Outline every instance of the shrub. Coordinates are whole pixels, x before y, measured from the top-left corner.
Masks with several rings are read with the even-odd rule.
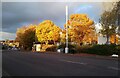
[[[45,50],[48,51],[54,51],[52,52],[56,51],[56,45],[55,47],[54,45],[49,47]]]
[[[77,52],[76,49],[76,45],[74,45],[68,44],[68,49],[69,47],[68,51],[69,50],[68,52],[73,54]],[[65,50],[66,44],[62,44],[58,46],[57,49],[61,49],[62,48],[63,49],[63,53],[65,53]]]
[[[99,45],[87,46],[79,47],[78,50],[80,53],[87,53],[101,55],[107,55],[118,54],[119,51],[120,53],[120,45],[116,45],[110,44],[112,45]]]
[[[2,50],[4,50],[8,49],[8,46],[6,45],[2,45]]]

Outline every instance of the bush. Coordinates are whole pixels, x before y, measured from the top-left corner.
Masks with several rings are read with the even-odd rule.
[[[57,47],[58,49],[63,48],[67,47],[66,46],[66,44],[62,44]],[[75,45],[68,44],[68,48],[75,48],[77,46]]]
[[[46,51],[54,51],[52,52],[56,51],[56,46],[51,46],[47,48]]]
[[[2,50],[4,50],[8,49],[8,46],[6,45],[2,45]]]
[[[79,47],[78,50],[80,53],[87,53],[101,55],[107,55],[118,54],[119,51],[120,53],[120,45],[116,45],[110,44],[112,45],[99,45],[87,46]]]
[[[77,52],[75,48],[69,48],[69,53],[72,53],[73,54]]]
[[[76,49],[76,45],[74,45],[68,44],[68,49],[69,47],[68,51],[69,50],[68,52],[73,54],[77,52]],[[57,47],[57,49],[61,49],[62,48],[63,49],[63,53],[65,53],[65,50],[66,44],[61,44],[61,45]]]

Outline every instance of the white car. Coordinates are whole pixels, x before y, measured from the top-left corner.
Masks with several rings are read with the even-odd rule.
[[[15,47],[13,47],[12,50],[19,50]]]
[[[116,57],[117,59],[118,55],[117,54],[113,54],[112,57]]]

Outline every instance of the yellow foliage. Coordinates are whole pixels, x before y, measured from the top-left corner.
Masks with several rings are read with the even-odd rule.
[[[23,26],[23,27],[17,29],[16,36],[16,42],[17,40],[20,44],[21,45],[25,48],[29,48],[29,50],[32,46],[32,44],[35,40],[35,35],[36,25],[31,25],[33,24],[27,26]]]
[[[44,21],[37,26],[36,30],[36,34],[38,41],[43,42],[49,43],[48,42],[49,40],[58,41],[60,36],[59,33],[61,30],[58,26],[57,26],[50,20],[46,20]]]
[[[79,43],[85,41],[83,42],[87,41],[85,42],[89,41],[89,42],[95,39],[92,38],[94,37],[89,35],[94,34],[95,34],[94,29],[94,27],[92,25],[95,23],[93,21],[88,18],[86,14],[72,14],[71,16],[70,14],[70,19],[68,21],[68,26],[69,26],[68,30],[70,38],[72,42],[76,42]],[[66,30],[66,23],[64,26]]]
[[[117,36],[115,37],[115,35],[111,35],[110,38],[110,43],[114,43],[115,42],[115,38],[116,38],[116,43],[118,43],[118,37]]]

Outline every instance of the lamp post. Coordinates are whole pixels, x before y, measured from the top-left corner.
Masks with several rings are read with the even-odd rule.
[[[68,6],[66,4],[66,42],[65,53],[68,53],[68,22],[67,24],[68,18]]]

